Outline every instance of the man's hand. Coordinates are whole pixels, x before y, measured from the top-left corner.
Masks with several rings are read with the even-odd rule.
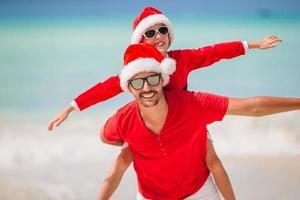
[[[276,45],[278,42],[282,42],[282,40],[278,37],[274,35],[269,35],[271,36],[266,36],[263,40],[259,41],[252,42],[248,42],[248,45],[250,49],[255,48],[263,49],[267,49],[276,47]]]
[[[53,127],[58,127],[62,122],[66,120],[70,112],[71,112],[75,109],[71,106],[67,106],[66,109],[57,116],[49,123],[48,127],[48,131],[52,131],[53,129]]]

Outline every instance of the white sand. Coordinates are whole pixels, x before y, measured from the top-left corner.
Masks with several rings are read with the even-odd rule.
[[[300,192],[299,188],[300,184],[300,156],[263,156],[259,157],[255,156],[250,157],[228,157],[222,159],[231,179],[237,198],[237,199],[248,200],[272,200],[276,199],[287,200],[300,200]]]
[[[255,156],[243,157],[231,157],[227,156],[221,158],[224,165],[230,177],[232,183],[238,200],[272,200],[276,199],[281,200],[300,200],[300,156],[265,156],[259,157]],[[114,195],[112,199],[114,200],[127,199],[133,199],[135,186],[127,173],[118,190]]]
[[[53,165],[54,169],[24,169],[16,171],[0,171],[0,200],[58,200],[87,200],[96,198],[99,186],[105,175],[109,167],[111,162],[99,163],[84,163],[71,166],[61,165]],[[237,198],[241,200],[272,200],[276,199],[285,200],[296,200],[300,199],[300,156],[265,156],[261,157],[255,156],[245,157],[236,157],[229,156],[221,158],[226,169],[231,179]],[[129,200],[134,199],[136,189],[135,176],[132,167],[125,175],[120,186],[111,199],[114,200]]]

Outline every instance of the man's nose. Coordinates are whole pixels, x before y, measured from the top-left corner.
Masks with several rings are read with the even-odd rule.
[[[150,91],[150,87],[151,87],[146,80],[143,87],[143,91],[147,91],[145,92]]]

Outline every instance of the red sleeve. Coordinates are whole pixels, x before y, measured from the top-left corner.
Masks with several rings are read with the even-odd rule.
[[[209,46],[204,47],[197,49],[192,49],[180,50],[181,58],[182,58],[184,63],[186,63],[184,66],[188,68],[189,70],[190,71],[211,65],[216,62],[220,61],[222,59],[230,59],[245,54],[245,50],[242,42],[240,41],[236,41],[234,42],[229,42],[216,44]]]
[[[228,103],[229,101],[228,97],[222,96],[201,92],[192,92],[193,96],[196,98],[197,104],[197,108],[199,108],[202,116],[206,123],[209,124],[215,121],[221,121],[225,115],[227,111],[228,107]]]
[[[97,103],[104,101],[113,97],[122,92],[122,88],[121,90],[119,76],[112,76],[112,77],[101,83],[101,82],[97,84],[81,94],[76,98],[74,99],[80,110],[83,110]]]
[[[117,141],[121,141],[122,140],[121,138],[120,131],[118,123],[118,117],[117,112],[116,114],[109,118],[105,124],[103,128],[103,135],[106,140],[113,142]]]

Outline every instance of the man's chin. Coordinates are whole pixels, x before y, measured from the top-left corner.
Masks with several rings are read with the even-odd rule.
[[[143,101],[142,99],[141,104],[142,105],[147,108],[153,107],[157,105],[159,101],[160,100],[150,101]]]

